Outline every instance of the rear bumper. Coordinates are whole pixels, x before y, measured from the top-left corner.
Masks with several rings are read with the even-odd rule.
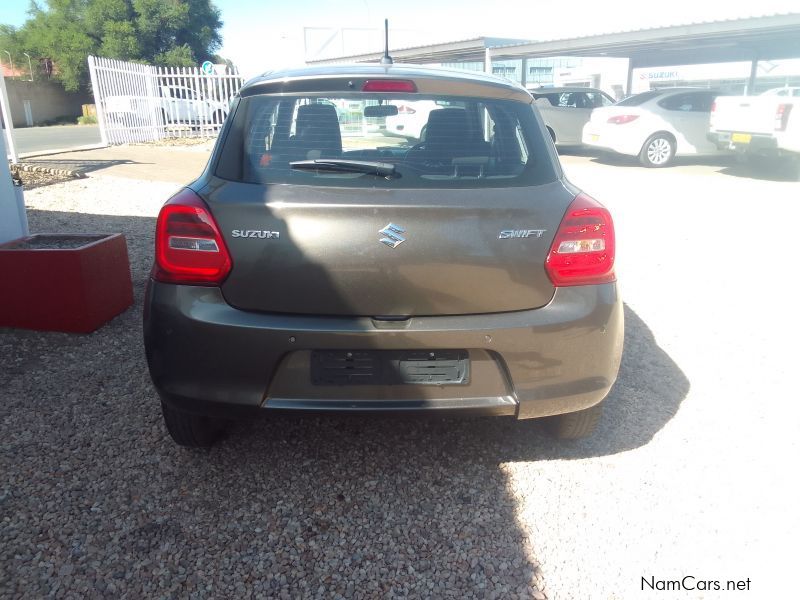
[[[551,302],[541,309],[497,314],[411,318],[404,322],[379,322],[367,317],[331,317],[245,312],[227,305],[219,289],[149,282],[145,304],[144,335],[147,358],[153,383],[165,402],[199,413],[228,415],[257,410],[296,410],[366,412],[466,412],[531,418],[577,411],[601,402],[616,379],[622,351],[623,309],[615,284],[558,288]],[[419,350],[468,349],[473,371],[469,385],[331,386],[312,386],[308,370],[309,351],[325,349],[352,350]]]
[[[608,150],[624,155],[637,156],[641,150],[644,140],[635,128],[626,128],[626,125],[610,125],[603,123],[594,123],[590,121],[584,127],[582,133],[582,142],[585,146]]]
[[[740,152],[752,152],[766,154],[779,154],[780,151],[777,138],[771,135],[755,134],[746,134],[750,136],[748,143],[735,142],[733,139],[735,132],[727,132],[729,131],[717,132],[712,131],[707,133],[707,139],[716,145],[719,150],[732,150]]]

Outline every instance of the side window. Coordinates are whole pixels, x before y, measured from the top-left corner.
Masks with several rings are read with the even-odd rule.
[[[701,93],[695,94],[694,105],[694,111],[710,113],[711,111],[711,107],[717,95],[712,93]]]
[[[662,100],[658,103],[661,107],[667,110],[687,112],[698,110],[694,107],[697,103],[697,94],[679,94],[668,97]]]
[[[586,106],[588,108],[598,108],[608,106],[610,106],[613,102],[603,94],[596,92],[587,92],[585,95],[587,99]]]

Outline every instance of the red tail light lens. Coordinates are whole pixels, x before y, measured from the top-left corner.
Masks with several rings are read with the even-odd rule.
[[[400,92],[413,93],[417,92],[417,88],[414,82],[409,80],[399,80],[380,79],[376,80],[369,80],[364,83],[362,87],[362,92]]]
[[[184,189],[169,200],[162,208],[159,214],[156,227],[155,262],[152,274],[153,278],[159,281],[171,283],[206,285],[218,285],[226,278],[232,267],[230,255],[218,227],[205,203],[195,193],[188,189]]]
[[[713,114],[716,110],[716,101],[713,101],[711,107],[711,111]]]
[[[398,106],[398,114],[403,114],[408,115],[417,113],[416,112],[416,110],[409,106],[405,105],[402,105]]]
[[[632,115],[620,115],[609,118],[607,122],[611,124],[625,124],[633,121],[639,118],[639,115]]]
[[[546,270],[553,284],[558,287],[605,283],[615,281],[614,265],[615,255],[615,239],[613,222],[608,210],[588,195],[580,193],[570,205],[559,226],[546,261]]]
[[[791,112],[793,105],[789,104],[779,104],[776,109],[775,120],[775,131],[785,131],[788,123],[789,116]]]

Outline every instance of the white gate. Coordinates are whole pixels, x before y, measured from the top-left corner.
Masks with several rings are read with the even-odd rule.
[[[103,142],[109,144],[155,141],[167,137],[215,137],[228,113],[231,99],[244,82],[242,77],[226,68],[223,73],[206,74],[196,68],[160,67],[89,56],[88,60],[97,116]]]

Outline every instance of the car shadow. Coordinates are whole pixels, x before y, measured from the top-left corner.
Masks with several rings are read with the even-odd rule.
[[[748,160],[737,160],[719,171],[722,174],[734,177],[776,182],[797,182],[800,171],[800,166],[792,164],[788,158],[781,158],[755,157]]]
[[[41,168],[59,170],[67,170],[75,172],[81,175],[119,165],[127,165],[134,164],[141,165],[154,164],[150,163],[123,159],[67,159],[47,160],[47,158],[31,158],[33,159],[23,160],[23,164]]]
[[[14,534],[0,549],[1,576],[13,590],[40,597],[54,592],[50,571],[59,573],[59,593],[92,588],[103,594],[135,593],[136,581],[150,581],[155,563],[168,582],[158,593],[175,597],[221,590],[231,576],[257,596],[347,596],[444,596],[446,588],[481,597],[531,597],[546,577],[531,549],[530,531],[518,516],[519,504],[504,463],[604,456],[643,447],[672,420],[689,388],[689,382],[630,306],[626,308],[625,349],[619,378],[606,402],[606,412],[595,435],[587,440],[559,442],[546,437],[540,422],[500,418],[417,418],[278,415],[234,423],[224,440],[209,450],[185,450],[171,442],[162,423],[158,399],[148,376],[141,334],[143,292],[151,264],[155,218],[30,210],[31,230],[123,232],[127,237],[136,305],[90,336],[1,330],[0,344],[0,406],[17,417],[0,422],[7,488],[1,506],[13,522]],[[59,546],[40,567],[27,560],[52,538]],[[48,506],[48,521],[39,516],[43,505]],[[96,577],[98,572],[115,574],[112,580]]]

